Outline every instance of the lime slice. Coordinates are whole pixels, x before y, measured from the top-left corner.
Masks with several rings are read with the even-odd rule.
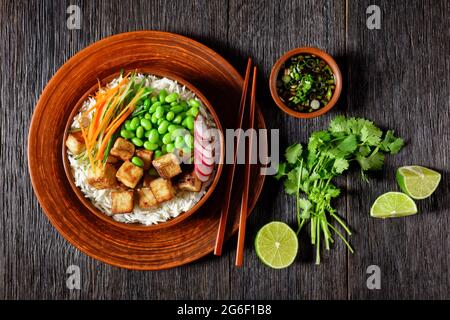
[[[411,197],[415,199],[424,199],[430,196],[436,189],[441,179],[441,174],[437,172],[427,168],[420,166],[405,166],[398,169],[396,175],[397,181],[402,191],[409,195]]]
[[[386,218],[401,217],[416,214],[417,212],[417,207],[414,201],[407,195],[403,193],[399,192],[388,192],[378,197],[375,201],[371,208],[370,213],[371,216],[377,218]]]
[[[276,222],[271,222],[262,227],[257,233],[255,241],[255,249],[257,255],[263,263],[272,268],[279,269],[287,267],[292,264],[297,254],[298,248],[298,240],[294,231],[285,223],[274,221]]]

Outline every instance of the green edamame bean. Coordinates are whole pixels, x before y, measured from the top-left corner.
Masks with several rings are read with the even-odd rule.
[[[170,111],[171,111],[177,114],[183,111],[185,109],[180,105],[174,105],[176,106],[172,106],[170,109]]]
[[[193,148],[194,144],[194,139],[192,135],[188,134],[186,136],[185,134],[184,140],[186,144],[189,148]]]
[[[190,99],[188,102],[191,107],[199,107],[200,105],[199,101],[195,99]]]
[[[172,153],[174,151],[175,147],[176,146],[172,143],[170,143],[166,145],[166,150],[168,153]]]
[[[168,121],[172,121],[174,119],[175,115],[176,114],[172,111],[169,111],[166,115],[166,120]]]
[[[179,104],[178,101],[174,101],[170,103],[170,106],[173,107]]]
[[[171,133],[167,133],[163,136],[162,141],[165,145],[166,145],[170,143],[171,143],[172,139],[171,137]]]
[[[120,133],[123,138],[128,139],[134,138],[135,134],[131,131],[124,129],[122,129]]]
[[[145,141],[144,144],[144,148],[147,150],[153,151],[159,148],[158,144],[154,143],[152,143],[149,141]]]
[[[152,119],[150,119],[152,124],[157,124],[158,119],[154,113],[151,118]]]
[[[190,130],[192,130],[194,127],[194,117],[190,116],[187,116],[185,120],[186,124],[186,127]]]
[[[164,115],[164,111],[165,111],[163,107],[162,106],[158,106],[155,111],[155,113],[154,113],[157,118],[159,119],[163,117]]]
[[[198,115],[199,111],[198,107],[191,107],[186,113],[186,115],[189,115],[195,118]]]
[[[184,146],[184,140],[183,136],[178,136],[175,138],[175,142],[174,144],[177,149],[182,149]]]
[[[170,124],[168,127],[168,131],[171,133],[173,133],[175,130],[180,128],[180,126],[174,124]]]
[[[154,103],[150,106],[149,111],[149,113],[153,113],[155,112],[157,107],[161,105],[162,104],[158,101]]]
[[[131,162],[135,165],[139,167],[143,167],[144,165],[144,163],[142,159],[136,156],[133,156],[131,160]]]
[[[151,114],[149,113],[145,113],[144,118],[145,119],[150,120],[151,118]]]
[[[165,102],[170,103],[171,103],[177,100],[179,96],[177,93],[172,93],[168,95],[165,98]]]
[[[162,104],[164,102],[167,95],[167,91],[164,89],[162,89],[159,93],[159,100]]]
[[[159,126],[162,122],[163,120],[164,122],[164,118],[160,118],[159,120],[158,118],[157,125]]]
[[[143,126],[139,126],[136,130],[136,137],[140,139],[142,139],[144,135],[145,132],[143,131],[145,131]]]
[[[149,130],[150,131],[145,131],[144,136],[144,137],[148,139],[151,131]]]
[[[151,121],[145,118],[143,119],[141,119],[140,123],[143,128],[147,131],[152,129],[152,126]]]
[[[166,154],[167,152],[166,145],[163,145],[161,148],[161,150],[162,154]]]
[[[173,120],[172,122],[176,124],[180,124],[181,123],[183,119],[181,115],[177,115]]]
[[[151,98],[151,102],[152,104],[158,101],[158,97],[156,96],[152,96]]]
[[[165,120],[163,120],[158,127],[158,133],[161,134],[165,134],[167,132],[169,124],[169,122]]]
[[[148,98],[144,100],[144,108],[147,110],[150,106],[151,102],[152,101]]]
[[[161,151],[160,150],[156,150],[154,153],[154,157],[155,159],[161,157],[163,155]]]
[[[131,130],[135,131],[139,125],[140,124],[140,120],[139,117],[134,117],[131,121],[131,122],[129,126]]]
[[[126,130],[130,131],[132,130],[130,126],[131,122],[131,120],[126,120],[124,126]]]
[[[188,104],[186,100],[182,100],[180,103],[180,106],[183,107],[183,110],[187,110],[188,106]]]
[[[157,130],[158,129],[152,129],[149,134],[148,141],[152,143],[152,144],[156,144],[158,142],[159,138],[159,134]]]
[[[139,138],[135,137],[131,139],[132,143],[138,147],[144,146],[143,145],[143,141]]]

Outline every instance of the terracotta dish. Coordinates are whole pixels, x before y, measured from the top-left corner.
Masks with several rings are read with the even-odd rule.
[[[41,95],[34,112],[28,137],[28,156],[30,176],[36,196],[53,226],[71,243],[81,251],[96,259],[120,267],[143,270],[157,270],[175,267],[197,260],[213,251],[225,186],[224,179],[220,178],[214,191],[197,211],[186,218],[164,228],[124,227],[93,213],[79,198],[68,181],[62,159],[63,141],[68,121],[73,115],[75,107],[97,83],[97,79],[103,80],[123,70],[150,70],[190,81],[213,107],[223,128],[234,128],[243,82],[242,77],[226,60],[209,48],[188,38],[170,33],[151,31],[140,31],[115,35],[99,41],[82,50],[65,63],[50,80]],[[232,196],[226,239],[238,229],[239,204],[242,193],[242,174],[237,174],[236,189]],[[254,207],[262,189],[265,176],[260,175],[260,165],[254,165],[251,172],[249,202],[249,214]],[[255,128],[266,128],[260,109],[256,107]]]
[[[339,67],[333,58],[325,52],[317,48],[309,47],[302,47],[291,50],[287,52],[277,60],[273,67],[270,75],[269,84],[271,95],[278,107],[286,113],[297,118],[312,118],[320,116],[328,112],[336,103],[340,95],[342,88],[342,76]],[[332,97],[328,104],[316,111],[310,112],[301,112],[294,110],[285,104],[280,98],[277,91],[277,81],[279,73],[285,62],[294,56],[300,55],[301,54],[312,54],[324,60],[330,67],[335,77],[336,85]]]

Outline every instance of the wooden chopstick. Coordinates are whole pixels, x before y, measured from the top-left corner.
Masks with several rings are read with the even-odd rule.
[[[228,217],[229,206],[231,198],[233,181],[234,181],[234,176],[237,159],[237,146],[239,146],[240,138],[240,133],[237,137],[237,142],[234,148],[234,159],[232,164],[230,165],[227,177],[226,186],[225,201],[222,208],[221,213],[216,239],[214,254],[218,256],[222,255],[222,250],[224,238]],[[241,97],[239,111],[239,117],[237,127],[237,129],[242,128],[245,108],[245,104],[247,99],[248,84],[249,84],[252,60],[249,56],[248,60]]]
[[[247,155],[245,166],[244,181],[244,188],[242,197],[240,214],[239,223],[239,230],[238,237],[237,250],[235,264],[237,266],[242,266],[243,262],[245,236],[247,215],[248,215],[248,199],[250,183],[251,165],[252,158],[253,132],[249,136],[248,142]],[[253,77],[251,95],[250,109],[249,122],[249,129],[254,129],[254,119],[256,100],[256,83],[257,69],[255,66],[253,69]]]

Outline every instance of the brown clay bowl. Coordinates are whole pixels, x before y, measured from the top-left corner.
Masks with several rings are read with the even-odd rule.
[[[153,230],[173,226],[179,223],[193,214],[203,205],[213,192],[219,180],[223,166],[224,149],[223,138],[220,140],[220,162],[215,166],[216,172],[213,181],[203,196],[191,209],[186,212],[180,213],[178,216],[167,221],[152,225],[144,225],[136,223],[124,223],[116,221],[110,216],[107,215],[94,206],[92,202],[86,198],[79,188],[74,184],[74,179],[67,155],[67,148],[64,142],[67,138],[73,119],[78,113],[85,101],[98,90],[98,83],[84,94],[74,107],[68,119],[65,129],[62,146],[62,154],[64,169],[70,186],[78,198],[88,210],[101,219],[120,227],[133,230]],[[194,86],[187,81],[166,71],[142,67],[144,68],[125,70],[125,73],[135,71],[146,74],[150,74],[171,79],[176,81],[194,93],[200,100],[213,118],[216,125],[223,137],[221,124],[219,118],[211,105],[204,95]],[[102,87],[119,76],[119,73],[114,73],[101,80]]]
[[[341,93],[342,87],[342,76],[339,67],[333,58],[325,52],[317,48],[309,47],[301,47],[288,51],[277,60],[273,67],[270,75],[269,84],[271,95],[277,105],[281,110],[290,115],[297,118],[312,118],[320,116],[328,112],[336,103]],[[330,67],[336,79],[336,86],[331,99],[327,105],[313,112],[301,112],[294,110],[285,104],[280,98],[277,91],[277,83],[278,75],[285,62],[292,57],[300,54],[312,54],[324,60]]]

